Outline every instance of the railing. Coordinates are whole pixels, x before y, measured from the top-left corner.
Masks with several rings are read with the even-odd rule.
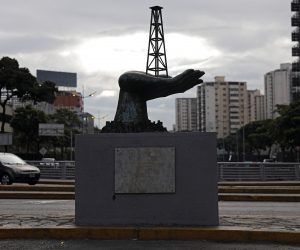
[[[250,163],[238,162],[234,163],[224,162],[218,162],[218,175],[219,181],[291,181],[300,180],[300,163]]]
[[[33,161],[26,161],[30,164],[36,166],[40,169],[41,173],[41,177],[39,178],[48,179],[75,179],[75,161],[57,161],[53,162]]]
[[[296,181],[300,181],[300,163],[262,163],[260,162],[256,163],[234,162],[218,162],[218,180],[221,181]],[[41,171],[41,178],[48,179],[75,179],[75,161],[57,161],[54,163],[47,163],[39,161],[26,161],[30,164],[37,166]]]

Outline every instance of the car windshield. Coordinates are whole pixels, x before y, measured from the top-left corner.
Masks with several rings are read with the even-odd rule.
[[[11,154],[4,154],[0,155],[0,161],[4,164],[26,164],[22,159],[15,155]]]

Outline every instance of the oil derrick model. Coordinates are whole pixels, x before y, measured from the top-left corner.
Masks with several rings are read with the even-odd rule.
[[[146,74],[150,74],[151,71],[156,76],[162,75],[164,76],[168,76],[167,62],[165,44],[164,35],[162,15],[162,7],[158,6],[154,6],[150,7],[151,11],[150,28],[149,37],[148,52],[147,59]]]

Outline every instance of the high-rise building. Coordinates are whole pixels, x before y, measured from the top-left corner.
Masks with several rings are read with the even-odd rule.
[[[175,102],[176,106],[176,123],[175,127],[176,131],[196,131],[197,129],[197,98],[176,98]]]
[[[248,113],[247,90],[247,86],[246,82],[240,82],[226,81],[224,76],[215,77],[215,82],[203,82],[198,88],[197,96],[198,110],[198,130],[205,132],[217,132],[217,138],[223,138],[231,134],[235,134],[239,128],[248,123],[249,114]]]
[[[265,119],[273,119],[279,116],[276,110],[276,105],[281,104],[290,104],[291,100],[291,88],[292,66],[290,63],[280,64],[280,69],[279,69],[266,73],[264,77],[265,101]]]
[[[296,57],[296,59],[292,64],[292,72],[293,70],[292,79],[292,85],[291,89],[292,95],[292,101],[299,101],[300,99],[300,0],[293,0],[291,4],[291,10],[296,13],[292,16],[291,23],[293,27],[297,27],[293,30],[292,35],[292,41],[296,42],[296,44],[292,49],[292,56]]]
[[[262,120],[264,119],[264,113],[265,115],[264,108],[264,95],[263,95],[259,92],[261,91],[257,89],[255,90],[247,90],[248,96],[248,106],[247,104],[248,112],[248,122],[250,122]]]
[[[266,119],[265,116],[265,96],[263,95],[257,95],[259,96],[255,96],[255,108],[256,116],[255,114],[256,118],[255,121],[265,120]]]
[[[208,82],[204,83],[200,86],[198,86],[197,97],[197,130],[202,131],[212,132],[216,132],[216,100],[215,102],[216,95],[215,84],[212,82]]]

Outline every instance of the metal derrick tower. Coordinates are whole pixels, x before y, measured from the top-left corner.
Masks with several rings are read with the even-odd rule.
[[[297,43],[292,49],[292,56],[297,58],[296,59],[292,64],[292,73],[293,71],[292,78],[292,101],[299,101],[300,99],[300,0],[292,0],[291,6],[291,10],[296,13],[292,16],[291,22],[291,26],[296,27],[292,32],[292,41],[297,42]]]
[[[155,76],[163,75],[168,76],[167,62],[165,44],[164,35],[162,15],[161,11],[163,8],[159,6],[150,7],[151,11],[150,28],[149,37],[148,52],[147,59],[146,74],[153,72]]]

